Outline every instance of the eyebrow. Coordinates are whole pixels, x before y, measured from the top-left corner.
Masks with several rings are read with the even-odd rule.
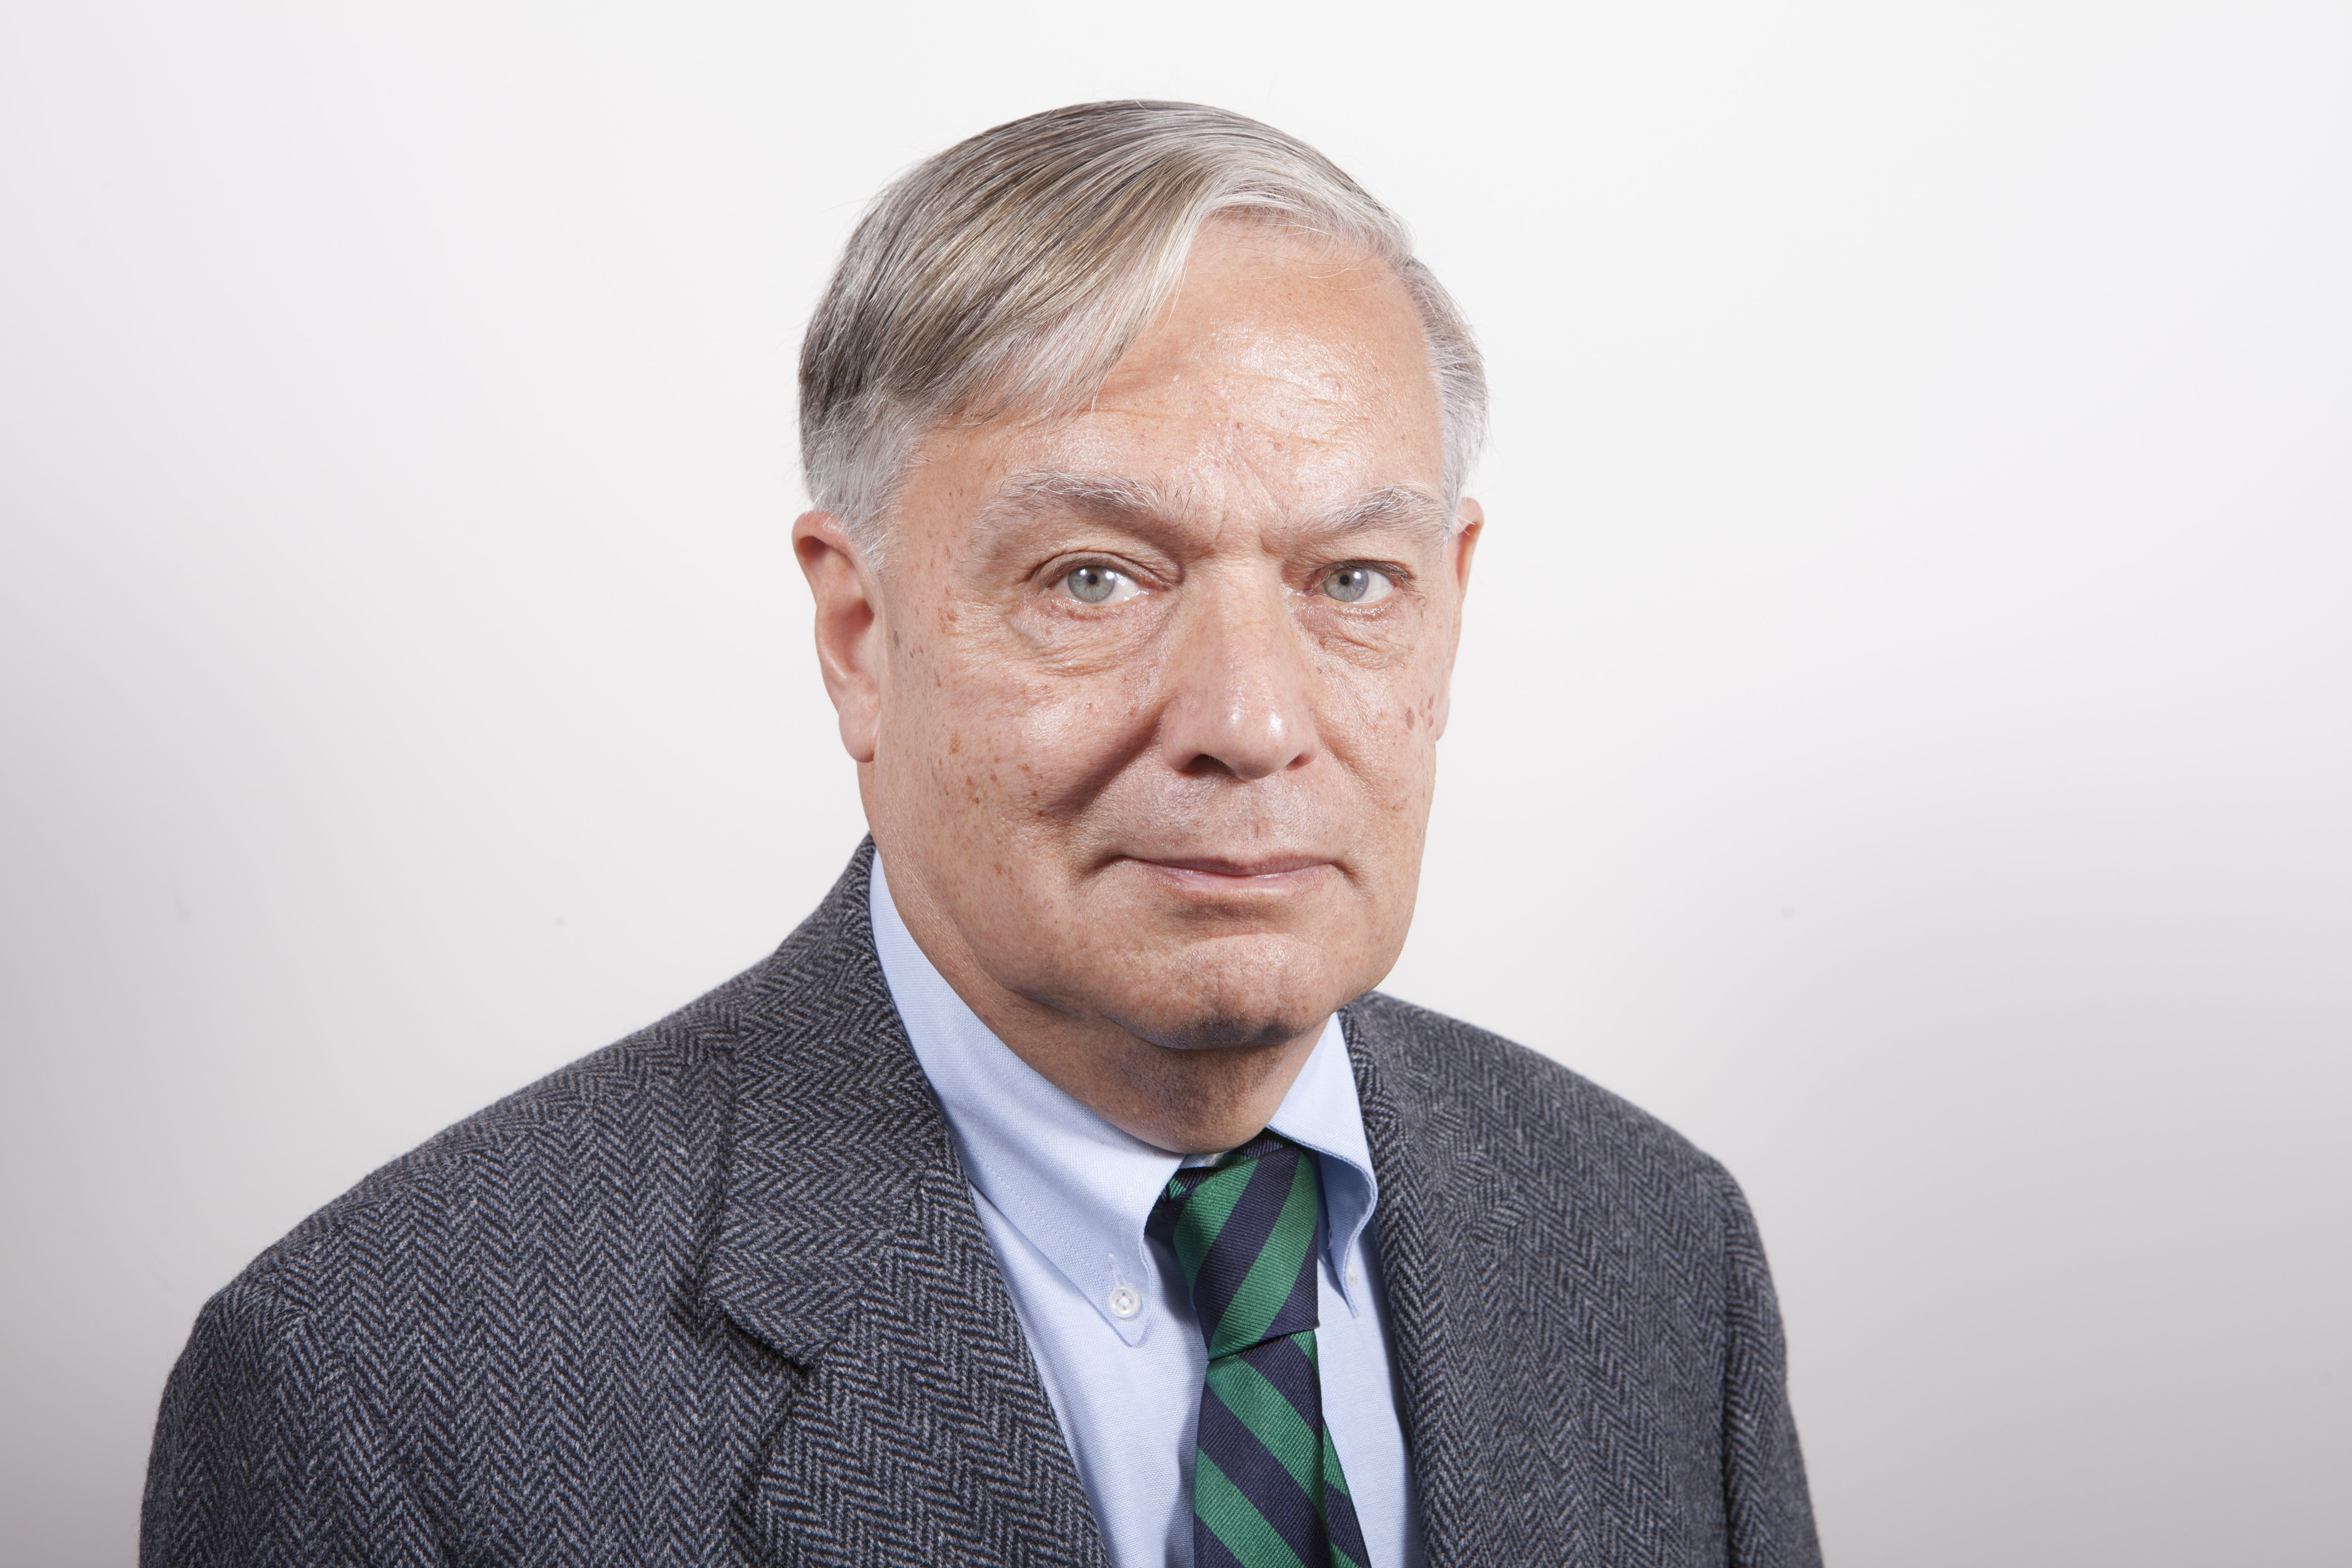
[[[1319,531],[1339,536],[1386,527],[1395,527],[1427,536],[1433,542],[1443,542],[1454,531],[1440,500],[1422,486],[1399,483],[1373,489],[1323,517]]]
[[[1137,524],[1179,516],[1186,508],[1146,482],[1124,478],[1055,471],[1034,471],[1013,476],[974,515],[978,527],[992,531],[1019,523],[1042,503],[1119,523]],[[1441,543],[1454,531],[1441,501],[1424,487],[1400,483],[1377,488],[1313,519],[1310,531],[1318,536],[1341,537],[1382,528],[1400,528]]]
[[[984,530],[992,531],[1020,522],[1042,503],[1119,522],[1140,522],[1152,518],[1171,516],[1181,510],[1151,486],[1133,479],[1055,471],[1035,471],[1013,476],[975,513],[975,522]]]

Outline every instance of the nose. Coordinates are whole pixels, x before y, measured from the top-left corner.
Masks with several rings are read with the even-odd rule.
[[[1193,595],[1179,618],[1168,662],[1158,743],[1168,764],[1186,773],[1222,773],[1244,781],[1263,778],[1310,759],[1318,745],[1311,668],[1305,630],[1288,610],[1286,590],[1277,582],[1233,583]]]

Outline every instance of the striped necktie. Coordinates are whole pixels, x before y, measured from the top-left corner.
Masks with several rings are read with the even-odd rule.
[[[1179,1170],[1154,1207],[1148,1229],[1171,1248],[1182,1272],[1209,1356],[1200,1409],[1192,1488],[1194,1568],[1370,1568],[1358,1521],[1322,1413],[1317,1345],[1320,1187],[1316,1161],[1297,1146],[1268,1131],[1209,1165]]]

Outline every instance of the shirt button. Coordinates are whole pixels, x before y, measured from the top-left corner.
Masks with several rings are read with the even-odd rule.
[[[1122,1320],[1133,1319],[1143,1309],[1140,1294],[1132,1288],[1122,1285],[1115,1288],[1108,1294],[1108,1304],[1112,1315]]]

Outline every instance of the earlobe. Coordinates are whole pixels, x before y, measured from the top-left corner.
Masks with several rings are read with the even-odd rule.
[[[858,545],[840,520],[827,511],[811,510],[796,520],[793,531],[793,549],[814,601],[814,641],[822,675],[836,712],[841,740],[853,759],[863,765],[876,755],[881,693],[882,608],[877,584]]]

